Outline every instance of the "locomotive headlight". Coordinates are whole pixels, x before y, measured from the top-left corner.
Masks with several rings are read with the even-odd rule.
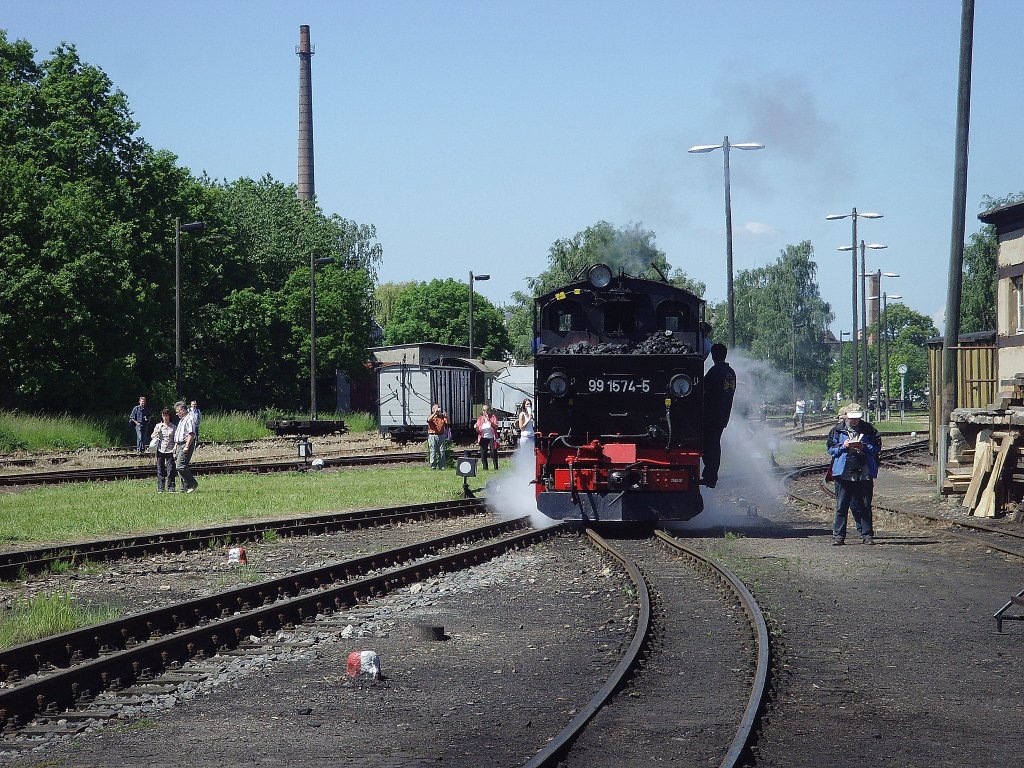
[[[556,397],[562,397],[567,393],[569,385],[569,380],[566,374],[558,372],[551,375],[547,378],[546,385],[550,393]]]
[[[588,281],[594,288],[601,289],[606,287],[610,284],[612,277],[612,273],[609,267],[603,264],[598,264],[591,267],[588,271]]]
[[[678,374],[671,379],[669,385],[670,390],[674,396],[682,398],[687,396],[693,391],[693,380],[688,374]]]

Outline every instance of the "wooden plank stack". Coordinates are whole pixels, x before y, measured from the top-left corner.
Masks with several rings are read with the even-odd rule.
[[[963,506],[979,517],[996,517],[1008,501],[1021,502],[1024,498],[1024,445],[1021,440],[1022,430],[1010,425],[1011,417],[1024,413],[1024,374],[1018,374],[1012,379],[1001,382],[1004,387],[988,410],[1003,411],[1003,416],[997,417],[992,428],[983,428],[978,434],[974,449],[964,451],[948,464],[943,492],[949,494],[964,494]],[[1024,509],[1024,502],[1017,508]]]

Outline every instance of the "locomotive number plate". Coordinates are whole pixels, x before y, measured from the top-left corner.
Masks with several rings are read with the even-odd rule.
[[[588,390],[592,393],[609,393],[618,394],[622,393],[631,394],[635,393],[644,394],[651,392],[651,383],[649,379],[635,379],[627,377],[596,377],[588,379]]]

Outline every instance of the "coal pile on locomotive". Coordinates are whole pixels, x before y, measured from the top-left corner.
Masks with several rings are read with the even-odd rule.
[[[608,521],[652,522],[690,519],[704,508],[699,488],[702,448],[704,347],[709,346],[704,319],[705,304],[701,298],[666,281],[634,277],[599,264],[589,267],[575,281],[536,298],[534,316],[537,410],[535,487],[538,510],[551,518],[589,523]]]
[[[592,354],[601,355],[624,354],[692,354],[696,351],[687,343],[676,338],[672,330],[654,332],[638,344],[598,343],[594,344],[584,341],[565,347],[549,349],[542,345],[538,351],[542,354]]]

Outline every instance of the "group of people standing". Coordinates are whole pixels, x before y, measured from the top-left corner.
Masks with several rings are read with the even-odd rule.
[[[429,462],[431,469],[443,469],[447,464],[447,445],[451,438],[450,424],[446,412],[441,409],[439,404],[434,403],[427,421]],[[497,417],[491,410],[488,404],[484,404],[475,424],[481,463],[484,470],[488,469],[488,459],[492,461],[494,469],[498,468],[499,425]],[[520,446],[532,446],[534,437],[535,424],[532,401],[527,397],[518,409],[517,422]]]
[[[193,493],[199,486],[190,467],[193,454],[198,443],[200,423],[202,416],[196,400],[192,399],[188,406],[183,400],[174,403],[174,414],[177,418],[176,422],[172,421],[172,411],[166,407],[159,412],[161,419],[150,433],[147,427],[153,415],[143,395],[129,416],[129,421],[135,428],[137,440],[136,448],[140,455],[144,452],[144,435],[150,434],[150,447],[156,454],[157,493],[178,492],[176,479],[181,478],[181,492]]]

